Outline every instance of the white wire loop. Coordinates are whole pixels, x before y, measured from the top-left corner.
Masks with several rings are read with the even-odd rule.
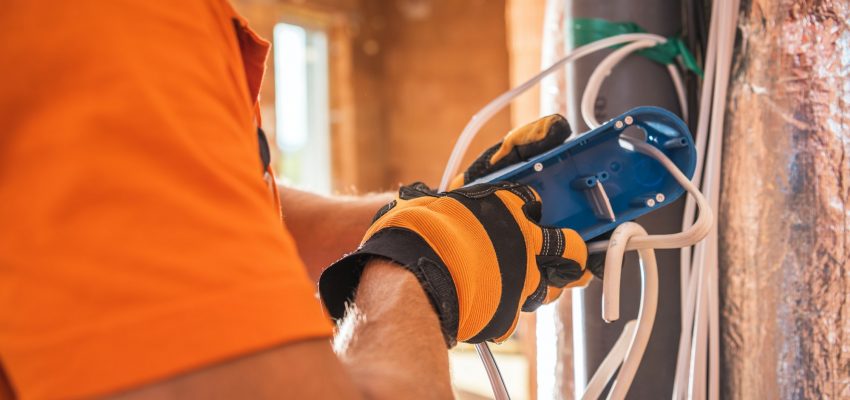
[[[654,322],[657,309],[658,293],[658,282],[657,265],[654,249],[649,248],[639,250],[642,286],[641,291],[641,302],[638,314],[637,325],[619,372],[609,392],[608,399],[624,399],[637,371],[649,340]],[[626,222],[617,227],[613,233],[609,246],[608,254],[616,258],[606,259],[604,271],[606,279],[603,280],[603,316],[608,322],[619,318],[620,272],[622,267],[623,257],[627,244],[633,238],[647,235],[646,230],[638,224],[633,222]]]
[[[653,248],[678,248],[692,245],[705,237],[713,226],[713,215],[704,196],[666,155],[655,147],[637,139],[620,136],[638,151],[655,159],[665,167],[693,198],[699,211],[699,216],[693,225],[676,234],[650,235],[638,224],[628,222],[619,226],[612,235],[612,240],[588,243],[588,251],[592,253],[606,252],[605,277],[603,295],[605,304],[603,317],[609,321],[619,318],[619,276],[625,251],[638,250],[641,261],[642,283],[641,305],[637,322],[629,321],[617,344],[594,375],[584,395],[584,399],[597,398],[619,366],[620,371],[609,393],[608,399],[623,399],[632,382],[649,339],[656,312],[658,294],[657,265]],[[454,175],[458,172],[460,163],[470,144],[483,125],[516,97],[565,64],[596,51],[620,44],[627,44],[606,57],[591,76],[581,102],[582,116],[589,127],[594,128],[599,125],[592,108],[604,80],[616,64],[635,51],[666,42],[665,38],[655,34],[636,33],[613,36],[579,47],[530,79],[493,100],[472,117],[458,138],[442,176],[439,191],[445,191]],[[486,369],[496,400],[508,400],[509,396],[494,359],[486,343],[475,345]],[[680,75],[676,66],[668,65],[684,118],[687,120],[687,105]]]
[[[597,66],[592,73],[587,82],[582,97],[580,105],[580,109],[582,117],[588,127],[592,129],[601,125],[596,118],[594,110],[595,104],[604,79],[611,74],[614,67],[631,54],[642,49],[652,47],[665,41],[661,41],[644,39],[636,41],[614,51],[603,59]],[[674,64],[668,64],[667,68],[674,86],[684,122],[688,122],[688,109],[684,86],[677,68]]]
[[[452,179],[459,171],[460,163],[472,140],[484,124],[488,121],[497,113],[509,104],[512,100],[532,87],[545,77],[556,71],[567,63],[581,58],[594,52],[614,46],[639,40],[652,40],[662,44],[667,40],[659,35],[644,33],[632,33],[608,37],[577,48],[555,62],[547,68],[518,86],[502,94],[490,102],[473,116],[464,128],[457,140],[443,174],[439,188],[440,191],[445,191]]]

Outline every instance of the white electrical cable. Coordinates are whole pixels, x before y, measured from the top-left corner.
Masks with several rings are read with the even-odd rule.
[[[446,167],[438,191],[446,191],[449,183],[458,170],[462,159],[473,139],[487,121],[519,95],[526,91],[546,76],[555,71],[569,61],[581,58],[596,51],[620,44],[642,39],[652,39],[663,38],[657,35],[649,34],[625,34],[607,38],[579,47],[547,68],[517,87],[504,93],[492,101],[472,117],[457,140]],[[486,343],[475,344],[477,351],[483,362],[497,400],[510,399],[497,365]]]
[[[657,268],[653,250],[644,248],[639,251],[644,282],[639,320],[631,345],[625,355],[622,366],[609,394],[608,399],[624,399],[638,367],[652,330],[657,302]],[[625,250],[632,247],[631,240],[650,237],[643,228],[634,223],[628,222],[619,226],[612,235],[606,255],[605,270],[606,278],[603,282],[603,317],[607,322],[619,319],[619,297],[620,271]],[[703,207],[707,202],[699,191],[667,156],[653,146],[638,139],[630,137],[621,137],[636,150],[655,159],[664,166],[695,199],[700,206],[701,217],[707,217],[706,221],[711,224],[711,210]],[[596,376],[610,376],[610,363],[605,363],[602,370],[598,370],[588,387],[591,391],[590,396],[595,394],[600,384]],[[615,354],[622,350],[615,347],[608,356],[615,361],[621,356]],[[705,235],[692,237],[696,241],[701,240]],[[591,399],[586,392],[584,399]]]
[[[636,51],[655,46],[665,41],[649,40],[645,40],[636,41],[614,51],[599,63],[593,71],[588,80],[582,96],[580,108],[582,117],[588,127],[592,129],[600,125],[595,115],[595,102],[603,82],[611,73],[614,67],[627,57]],[[675,65],[669,64],[667,68],[675,89],[684,121],[688,122],[688,107],[684,88],[679,71]]]
[[[716,230],[712,230],[710,240],[703,243],[692,253],[690,247],[684,248],[681,254],[682,268],[682,338],[677,363],[676,384],[674,388],[674,398],[684,398],[687,389],[689,398],[705,396],[706,358],[708,362],[709,396],[712,400],[718,399],[719,371],[719,320],[717,282],[717,245]],[[737,16],[738,2],[714,2],[706,61],[706,73],[700,100],[696,147],[698,156],[694,180],[697,187],[702,181],[704,164],[710,164],[703,187],[709,195],[713,208],[717,208],[719,184],[718,168],[720,160],[722,125],[726,88],[728,84],[729,66]],[[651,45],[648,43],[634,43],[607,56],[592,74],[582,99],[582,115],[592,128],[597,123],[592,110],[601,82],[615,65],[632,52]],[[689,197],[686,201],[686,207],[683,231],[690,230],[695,213],[696,198]],[[679,75],[671,73],[680,103],[684,104],[684,92]],[[591,251],[603,251],[605,243],[592,243]],[[709,136],[709,120],[713,131]],[[718,30],[724,36],[718,39]],[[723,68],[716,68],[716,64],[722,64]],[[706,146],[711,136],[711,146]],[[687,113],[687,107],[683,106],[682,110]],[[722,13],[717,8],[723,7]],[[715,82],[716,69],[718,77]],[[689,373],[685,375],[685,367]]]
[[[591,75],[582,98],[581,108],[583,119],[592,130],[600,125],[594,114],[593,106],[604,79],[609,75],[612,68],[620,61],[633,52],[657,44],[651,39],[644,39],[623,47],[611,53],[598,66]],[[694,225],[689,227],[678,234],[666,235],[654,235],[643,238],[636,238],[629,250],[641,248],[676,248],[687,246],[688,242],[695,243],[699,240],[691,239],[696,236],[703,237],[714,223],[710,218],[703,219],[703,214]],[[684,100],[684,90],[679,79],[673,78],[681,104],[681,110],[687,110],[687,105]],[[598,242],[591,245],[591,252],[600,252],[608,248],[603,242]],[[687,189],[686,185],[681,182],[686,181],[688,185],[696,189],[687,178],[682,179],[676,178]],[[709,208],[704,203],[699,205],[701,210]],[[694,200],[699,201],[703,197],[694,195]],[[678,77],[678,72],[671,72],[671,76]],[[699,193],[699,190],[687,191],[692,194]],[[652,148],[659,154],[664,154],[657,150]],[[679,174],[684,175],[676,169]]]
[[[593,128],[599,125],[593,112],[597,96],[603,81],[608,76],[615,65],[633,52],[643,48],[650,47],[656,44],[649,40],[635,42],[613,52],[600,63],[591,75],[582,98],[581,107],[582,115],[587,125]],[[680,108],[686,113],[687,105],[684,98],[684,89],[675,66],[667,66],[672,69],[671,74],[680,104]],[[594,398],[589,396],[598,396],[595,391],[597,381],[592,380],[588,387],[592,393],[586,392],[584,398]],[[693,199],[702,200],[698,190],[688,190],[694,195]],[[616,359],[615,353],[619,349],[615,347],[609,354],[609,358]],[[640,333],[648,335],[652,326],[648,328],[640,329]],[[608,371],[597,370],[597,374],[593,374],[595,380],[600,373],[607,375]],[[593,250],[602,249],[602,243],[590,245],[598,248]],[[612,293],[618,297],[618,291],[608,289],[607,293]],[[683,231],[689,231],[690,226],[683,227]],[[619,299],[607,301],[615,301],[618,305]],[[689,182],[682,186],[690,186]],[[696,189],[692,184],[690,189]],[[619,280],[613,277],[609,280]],[[620,376],[616,382],[621,382]],[[609,314],[606,319],[612,318]],[[710,227],[712,223],[705,224]],[[601,365],[601,369],[607,365]],[[697,232],[702,233],[699,229]]]
[[[699,190],[675,165],[666,155],[655,147],[631,137],[621,136],[621,140],[627,141],[637,150],[646,155],[653,157],[662,164],[696,201],[700,212],[697,221],[687,230],[673,234],[648,235],[632,237],[625,250],[636,250],[649,248],[662,249],[668,249],[679,248],[692,245],[698,242],[708,234],[713,224],[714,218],[708,202]],[[592,253],[599,253],[607,250],[607,241],[596,241],[588,244],[588,251]]]
[[[595,101],[601,88],[603,81],[611,74],[613,67],[629,55],[638,50],[654,46],[659,43],[652,40],[639,40],[631,43],[614,51],[603,59],[595,68],[588,79],[580,103],[580,111],[585,123],[590,129],[594,129],[600,125],[595,115]]]
[[[642,283],[641,302],[638,314],[638,324],[622,365],[616,379],[613,383],[608,395],[609,400],[624,400],[639,366],[649,340],[654,322],[657,309],[658,293],[658,275],[654,249],[640,249],[639,253]],[[606,278],[603,282],[603,314],[606,319],[619,316],[620,271],[622,267],[626,244],[634,237],[646,236],[647,232],[642,226],[633,222],[626,222],[617,227],[613,232],[609,247],[608,256],[612,258],[605,260],[605,273]],[[617,296],[616,304],[610,299],[610,295]],[[609,272],[617,277],[608,277]]]
[[[494,357],[488,346],[479,344],[477,344],[476,349],[481,360],[485,368],[489,381],[494,392],[494,396],[496,400],[509,400],[510,398],[509,394]]]
[[[697,337],[695,349],[699,363],[692,370],[695,378],[691,380],[697,384],[692,392],[704,397],[707,385],[709,398],[716,400],[719,396],[719,305],[716,280],[718,264],[718,233],[716,227],[710,233],[708,240],[703,245],[706,249],[702,267],[705,271],[703,285],[701,290],[706,306],[698,308],[706,314],[698,319],[705,322],[706,333]],[[731,60],[737,21],[737,0],[722,2],[722,16],[719,25],[718,72],[712,106],[711,125],[712,132],[709,138],[709,155],[705,163],[713,168],[706,168],[704,178],[704,188],[713,207],[719,207],[720,169],[722,158],[722,145],[726,96],[731,68]],[[716,383],[707,384],[706,379]]]
[[[457,141],[443,175],[439,190],[445,191],[452,177],[456,174],[463,156],[472,140],[484,124],[513,99],[556,70],[567,62],[580,58],[595,51],[619,44],[640,41],[640,45],[631,44],[626,51],[616,52],[606,58],[608,72],[597,78],[599,86],[617,62],[633,51],[667,41],[663,37],[651,34],[624,34],[600,40],[578,48],[523,84],[499,96],[476,114],[466,126]],[[688,191],[694,197],[701,212],[696,222],[688,229],[677,234],[659,235],[639,235],[619,246],[608,241],[589,243],[589,251],[604,251],[610,244],[612,248],[621,247],[621,251],[640,249],[642,255],[650,253],[649,257],[654,260],[653,248],[675,248],[690,245],[702,239],[712,224],[713,217],[702,196],[678,168],[660,151],[649,144],[632,142],[635,148],[661,162]],[[608,398],[624,398],[642,356],[651,327],[651,322],[648,328],[637,330],[621,370],[622,380],[618,377],[620,383],[618,395]],[[483,361],[498,400],[507,399],[507,392],[491,353],[485,342],[476,346]],[[681,79],[675,66],[668,66],[683,113],[687,115],[687,106]],[[597,86],[593,95],[583,97],[594,101],[599,89]],[[655,287],[655,295],[657,300],[657,281]],[[653,304],[653,321],[655,304]],[[636,342],[642,346],[635,347]]]
[[[680,253],[681,277],[680,285],[682,325],[677,360],[677,366],[674,381],[673,399],[683,399],[687,384],[686,368],[690,362],[690,342],[693,323],[693,314],[696,301],[698,274],[692,271],[692,247],[683,247]],[[719,14],[718,9],[720,1],[715,1],[712,5],[712,11],[706,53],[704,73],[700,96],[696,136],[696,145],[697,161],[693,181],[695,185],[700,186],[707,146],[709,114],[714,86],[714,80],[716,67],[717,39],[716,34]],[[682,229],[688,229],[692,224],[695,217],[695,201],[691,198],[686,198]]]
[[[680,254],[681,274],[681,307],[682,323],[674,384],[673,399],[683,399],[687,388],[687,367],[690,363],[690,350],[692,327],[698,280],[698,274],[691,269],[692,247],[683,247]],[[700,186],[707,145],[709,114],[714,85],[714,81],[716,66],[717,40],[716,36],[719,14],[720,1],[715,1],[712,5],[710,20],[709,36],[707,44],[704,74],[700,96],[696,136],[696,145],[697,161],[693,181],[695,185]],[[694,198],[686,198],[682,229],[686,230],[692,225],[696,212]]]
[[[593,108],[601,86],[605,79],[616,64],[630,54],[643,48],[650,47],[658,43],[651,39],[643,39],[632,43],[613,52],[604,59],[594,71],[589,79],[582,97],[581,107],[583,120],[592,130],[601,124],[596,120]],[[684,247],[697,242],[706,235],[713,225],[713,216],[702,213],[696,223],[677,234],[659,235],[650,235],[634,238],[629,244],[628,250],[635,250],[645,248],[677,248]],[[700,210],[709,210],[705,199],[696,187],[676,167],[675,170],[670,170],[678,182],[692,195]],[[680,106],[682,110],[687,110],[687,104],[684,98],[684,89],[678,76],[678,71],[674,68],[670,72],[680,100]],[[596,253],[607,251],[607,241],[589,243],[589,252]],[[657,154],[648,154],[659,160],[663,153],[652,146],[646,146],[643,150]]]
[[[621,365],[632,341],[637,325],[637,320],[631,320],[625,324],[619,337],[599,366],[586,386],[581,400],[594,400],[599,398],[610,381]]]
[[[615,345],[588,385],[583,399],[591,399],[598,395],[599,386],[603,386],[602,377],[611,377],[613,362],[622,357],[625,358],[617,378],[609,394],[609,399],[624,399],[638,366],[651,333],[657,302],[657,269],[653,249],[643,249],[639,251],[644,282],[639,320],[631,345],[624,356],[619,353],[623,350]],[[619,297],[620,271],[625,250],[630,247],[629,243],[633,238],[647,237],[645,229],[634,223],[628,222],[619,226],[612,235],[606,256],[605,269],[606,278],[603,282],[603,318],[607,321],[617,320],[619,316]],[[623,140],[628,142],[638,151],[656,159],[697,199],[698,204],[705,205],[705,199],[692,183],[685,177],[674,163],[655,147],[635,138],[623,137]],[[711,210],[700,208],[701,214],[710,214]],[[694,239],[701,240],[702,236]]]
[[[612,389],[608,399],[623,399],[640,362],[651,331],[654,319],[657,299],[657,277],[654,251],[650,248],[640,248],[640,256],[644,270],[644,298],[639,315],[639,323],[614,386],[617,390]],[[635,248],[631,241],[635,240],[676,235],[647,235],[641,227],[642,234],[635,236],[629,233],[628,237],[604,242],[609,247],[606,263],[606,280],[602,282],[607,286],[616,283],[616,289],[606,289],[603,305],[609,304],[605,311],[607,321],[619,318],[619,312],[612,313],[610,303],[619,305],[619,281],[617,272],[609,272],[609,264],[618,262],[621,266],[624,251]],[[636,150],[655,159],[664,166],[689,193],[696,198],[700,213],[700,219],[693,227],[698,227],[702,223],[712,224],[712,211],[706,207],[706,200],[698,190],[668,157],[655,147],[635,138],[621,137]],[[494,364],[486,368],[497,399],[505,399],[500,394],[508,394]],[[697,228],[689,238],[695,242],[701,240],[706,234],[700,236],[701,228]],[[612,238],[617,237],[617,231],[633,225],[640,226],[633,223],[625,223],[615,230]],[[490,352],[485,346],[480,352]],[[654,279],[655,283],[650,283],[647,277]],[[642,313],[645,307],[646,313]]]
[[[707,240],[697,245],[693,252],[684,248],[681,257],[683,268],[683,287],[683,307],[682,332],[676,370],[673,399],[705,398],[707,392],[710,399],[715,400],[719,398],[719,307],[717,273],[718,242],[716,228],[710,232]],[[702,188],[713,207],[717,209],[719,198],[719,175],[722,151],[722,137],[726,95],[729,78],[739,2],[731,1],[713,2],[706,63],[706,78],[703,85],[697,134],[700,142],[708,142],[708,146],[698,144],[698,151],[705,156],[699,157],[696,179],[702,178]],[[683,229],[694,217],[693,203],[686,203]]]
[[[471,118],[458,138],[443,174],[439,188],[440,191],[445,191],[451,180],[458,172],[463,156],[466,152],[472,140],[484,124],[488,121],[498,112],[508,105],[512,100],[538,83],[541,79],[557,70],[568,62],[579,59],[594,52],[614,46],[639,40],[666,40],[662,36],[645,33],[634,33],[613,36],[593,42],[575,49],[565,56],[555,62],[550,66],[522,84],[504,93],[489,103]]]

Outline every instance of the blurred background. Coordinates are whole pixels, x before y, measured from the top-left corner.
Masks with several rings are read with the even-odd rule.
[[[658,251],[663,296],[647,350],[627,398],[785,398],[850,398],[850,306],[850,256],[850,180],[850,133],[846,116],[850,107],[850,2],[777,0],[640,0],[232,0],[256,31],[274,43],[261,93],[263,125],[273,144],[276,175],[289,185],[320,193],[342,195],[395,190],[400,184],[420,181],[436,186],[456,138],[470,118],[493,98],[530,77],[575,47],[580,17],[632,23],[665,37],[681,38],[705,71],[705,81],[683,70],[691,131],[712,143],[702,156],[715,181],[704,180],[701,190],[712,198],[719,222],[705,251],[688,266],[675,250]],[[503,345],[492,346],[513,399],[575,398],[618,337],[623,323],[637,314],[640,278],[635,257],[628,256],[623,271],[622,319],[607,325],[599,317],[601,289],[598,280],[532,315],[523,315],[515,335]],[[470,148],[466,163],[514,127],[535,120],[542,113],[563,112],[577,131],[585,130],[577,105],[591,74],[610,48],[566,68],[528,92],[487,123]],[[603,121],[637,105],[658,105],[682,114],[665,66],[644,56],[625,59],[600,91],[593,112]],[[453,379],[460,399],[492,398],[486,374],[471,346],[460,345],[451,354]],[[683,221],[683,199],[637,221],[654,233],[678,232]],[[699,308],[685,309],[679,296],[699,292]],[[700,276],[698,286],[680,278]],[[709,296],[718,301],[704,307]]]
[[[400,184],[421,181],[436,187],[456,138],[472,115],[492,99],[539,70],[544,0],[299,0],[233,0],[236,7],[258,33],[274,43],[261,93],[263,126],[273,146],[273,162],[278,176],[285,184],[324,194],[351,194],[396,190]],[[534,319],[525,316],[513,338],[501,346],[492,346],[514,399],[534,399],[534,389]],[[487,124],[469,150],[467,162],[496,142],[514,126],[537,118],[539,93],[534,89]],[[487,377],[472,346],[461,345],[451,354],[454,379],[460,399],[492,398]]]
[[[436,185],[454,141],[470,117],[487,102],[510,87],[514,74],[526,77],[534,72],[516,70],[525,59],[536,70],[540,63],[539,48],[544,1],[469,0],[465,1],[399,0],[235,0],[235,4],[257,32],[274,43],[261,95],[264,131],[277,142],[276,164],[279,174],[293,185],[324,193],[358,193],[394,189],[399,184],[419,180]],[[506,112],[489,122],[469,154],[475,154],[497,141],[522,116]],[[531,14],[540,22],[523,21],[512,24],[513,17]],[[534,35],[511,33],[516,29],[534,31]],[[523,43],[513,43],[512,36],[522,37]],[[535,94],[527,94],[527,100],[537,100]]]

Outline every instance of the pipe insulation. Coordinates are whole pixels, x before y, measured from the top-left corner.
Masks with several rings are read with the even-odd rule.
[[[725,130],[719,220],[722,360],[721,373],[722,398],[736,399],[815,398],[832,399],[850,398],[850,78],[850,6],[846,1],[814,0],[754,0],[744,3],[739,24],[740,35],[730,91]]]

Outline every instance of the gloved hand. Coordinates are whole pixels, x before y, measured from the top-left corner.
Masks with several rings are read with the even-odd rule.
[[[454,178],[450,183],[448,190],[458,188],[505,167],[524,161],[550,150],[565,142],[571,133],[571,129],[566,119],[561,115],[553,114],[517,128],[509,132],[503,140],[486,150],[472,163],[468,169]],[[587,269],[596,277],[602,280],[604,267],[605,253],[598,253],[589,256],[587,263]],[[586,285],[593,278],[588,274],[582,281]]]
[[[351,300],[366,262],[373,257],[388,258],[414,273],[422,284],[439,316],[447,344],[451,346],[458,340],[476,343],[488,340],[503,341],[514,331],[519,310],[530,311],[557,298],[565,287],[585,286],[592,276],[584,267],[587,254],[584,243],[573,230],[538,226],[541,209],[539,197],[530,187],[507,183],[479,185],[444,194],[434,193],[422,183],[399,189],[399,197],[378,212],[359,249],[326,269],[320,280],[320,295],[332,318],[341,318],[345,311],[345,303]],[[554,114],[509,132],[503,140],[486,151],[474,161],[468,170],[454,179],[449,188],[455,189],[497,170],[540,154],[563,143],[570,134],[569,125],[563,117]]]
[[[570,126],[564,117],[557,114],[553,114],[517,128],[511,131],[498,143],[483,152],[470,166],[465,172],[455,177],[449,185],[450,190],[460,187],[498,170],[541,154],[563,143],[569,136],[571,132]]]
[[[580,236],[573,230],[544,227],[537,224],[542,213],[539,196],[530,187],[513,183],[503,182],[492,184],[479,184],[444,193],[435,193],[421,183],[401,188],[397,199],[380,210],[359,248],[324,271],[319,282],[320,295],[330,316],[341,319],[345,311],[345,303],[351,300],[366,261],[376,257],[389,259],[413,273],[419,280],[438,314],[447,345],[451,346],[457,341],[477,343],[487,340],[498,342],[505,340],[515,329],[520,310],[532,311],[541,305],[557,298],[563,288],[584,284],[591,276],[585,269],[587,250]]]

